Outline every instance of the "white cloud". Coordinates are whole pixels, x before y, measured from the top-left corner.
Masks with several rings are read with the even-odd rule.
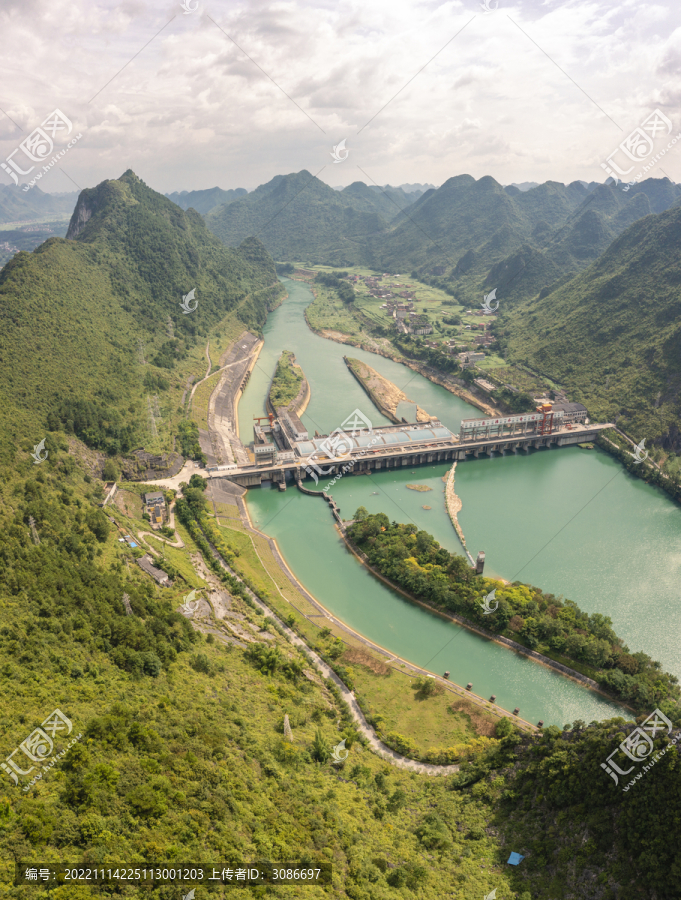
[[[23,130],[23,135],[0,113],[0,160],[56,106],[64,111],[84,137],[68,155],[68,171],[79,184],[88,187],[131,168],[158,190],[167,191],[215,186],[252,188],[276,175],[306,168],[332,184],[349,183],[361,176],[359,164],[379,183],[442,182],[456,174],[491,175],[499,181],[604,179],[600,161],[658,105],[681,131],[681,97],[676,77],[681,66],[681,13],[675,4],[626,1],[614,8],[601,0],[503,2],[494,14],[484,15],[477,0],[450,2],[303,2],[199,3],[198,11],[185,16],[179,2],[115,4],[106,0],[34,0],[30,3],[4,3],[0,23],[7,52],[0,64],[0,106]],[[55,170],[40,185],[48,191],[69,190],[72,183]],[[344,137],[351,155],[342,165],[331,165],[329,150]],[[673,152],[663,163],[668,176],[681,181],[681,158]]]

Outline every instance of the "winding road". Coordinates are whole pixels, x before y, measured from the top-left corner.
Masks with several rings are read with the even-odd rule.
[[[242,585],[250,598],[262,612],[276,621],[291,644],[304,651],[324,678],[333,682],[341,694],[360,733],[364,736],[373,752],[383,759],[400,768],[422,774],[437,776],[451,774],[459,770],[459,765],[434,765],[418,762],[403,756],[390,748],[379,739],[374,729],[369,725],[360,708],[354,695],[329,666],[291,629],[263,602],[245,585],[240,577],[225,561],[212,544],[208,541],[214,556],[223,568]]]

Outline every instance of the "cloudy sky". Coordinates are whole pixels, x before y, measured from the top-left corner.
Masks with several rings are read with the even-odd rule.
[[[681,131],[681,6],[677,2],[580,0],[553,2],[498,0],[498,8],[487,12],[478,0],[399,2],[392,0],[291,2],[198,0],[170,2],[87,0],[0,0],[0,30],[3,40],[0,86],[0,159],[4,160],[58,107],[82,137],[39,182],[42,190],[53,192],[93,186],[130,168],[158,191],[245,187],[249,190],[279,174],[307,169],[329,184],[429,182],[438,185],[455,174],[491,175],[500,182],[605,180],[601,164],[658,108],[666,119],[657,119],[654,154]],[[655,164],[655,173],[681,182],[681,139]],[[331,151],[345,139],[348,158],[335,164]],[[55,150],[64,149],[69,139],[62,130],[54,135]],[[21,150],[11,158],[26,172],[30,164]],[[623,168],[634,165],[620,152],[613,159]],[[12,183],[8,174],[0,169],[0,183]]]

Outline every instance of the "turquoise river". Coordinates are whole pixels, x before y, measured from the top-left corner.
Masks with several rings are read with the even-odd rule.
[[[662,663],[665,669],[681,677],[679,572],[681,565],[681,517],[675,504],[661,491],[631,477],[608,454],[573,447],[494,457],[458,463],[455,488],[464,505],[458,517],[473,556],[480,548],[486,551],[486,575],[527,582],[574,601],[586,611],[607,614],[632,651],[643,650]],[[332,614],[389,651],[438,674],[448,669],[457,684],[473,683],[473,691],[483,696],[497,695],[497,703],[509,710],[518,706],[524,719],[562,725],[578,718],[588,721],[623,714],[622,708],[568,678],[411,604],[370,575],[346,549],[337,532],[326,504],[291,487],[284,493],[264,487],[248,490],[247,501],[254,525],[276,539],[293,573]],[[366,361],[456,433],[461,419],[481,414],[462,400],[405,367],[380,356],[322,338],[309,330],[303,312],[313,298],[307,285],[287,280],[288,299],[269,316],[264,330],[265,344],[239,406],[240,432],[245,443],[251,438],[253,415],[262,415],[269,384],[281,350],[293,350],[309,381],[312,396],[303,420],[310,432],[329,433],[357,408],[376,425],[385,423],[345,366],[344,353]],[[431,533],[450,551],[463,552],[444,507],[444,477],[448,464],[340,479],[331,490],[346,519],[360,506],[386,513],[391,520],[410,521]],[[414,492],[405,486],[413,482],[431,487],[431,492]]]

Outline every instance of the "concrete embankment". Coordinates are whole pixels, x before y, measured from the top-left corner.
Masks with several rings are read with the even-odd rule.
[[[367,394],[380,413],[397,425],[402,421],[397,414],[397,409],[400,403],[414,403],[398,387],[367,364],[359,360],[344,356],[344,360],[349,370]],[[428,423],[432,419],[426,411],[417,406],[417,422]]]
[[[455,530],[471,564],[475,566],[475,562],[467,547],[463,531],[458,521],[458,514],[462,507],[462,501],[455,492],[454,485],[455,472],[457,463],[454,462],[447,478],[445,494],[445,502],[446,508]]]
[[[237,390],[233,394],[233,419],[235,431],[240,440],[238,413],[238,404],[248,382],[251,373],[256,364],[261,351],[264,345],[264,340],[260,339],[255,347],[251,352],[252,354]]]
[[[238,402],[257,360],[264,343],[260,337],[245,330],[239,337],[222,355],[220,362],[221,370],[218,382],[211,394],[208,405],[208,428],[211,447],[215,448],[215,462],[231,462],[232,457],[238,465],[246,465],[249,461],[248,455],[239,437],[238,430]]]

